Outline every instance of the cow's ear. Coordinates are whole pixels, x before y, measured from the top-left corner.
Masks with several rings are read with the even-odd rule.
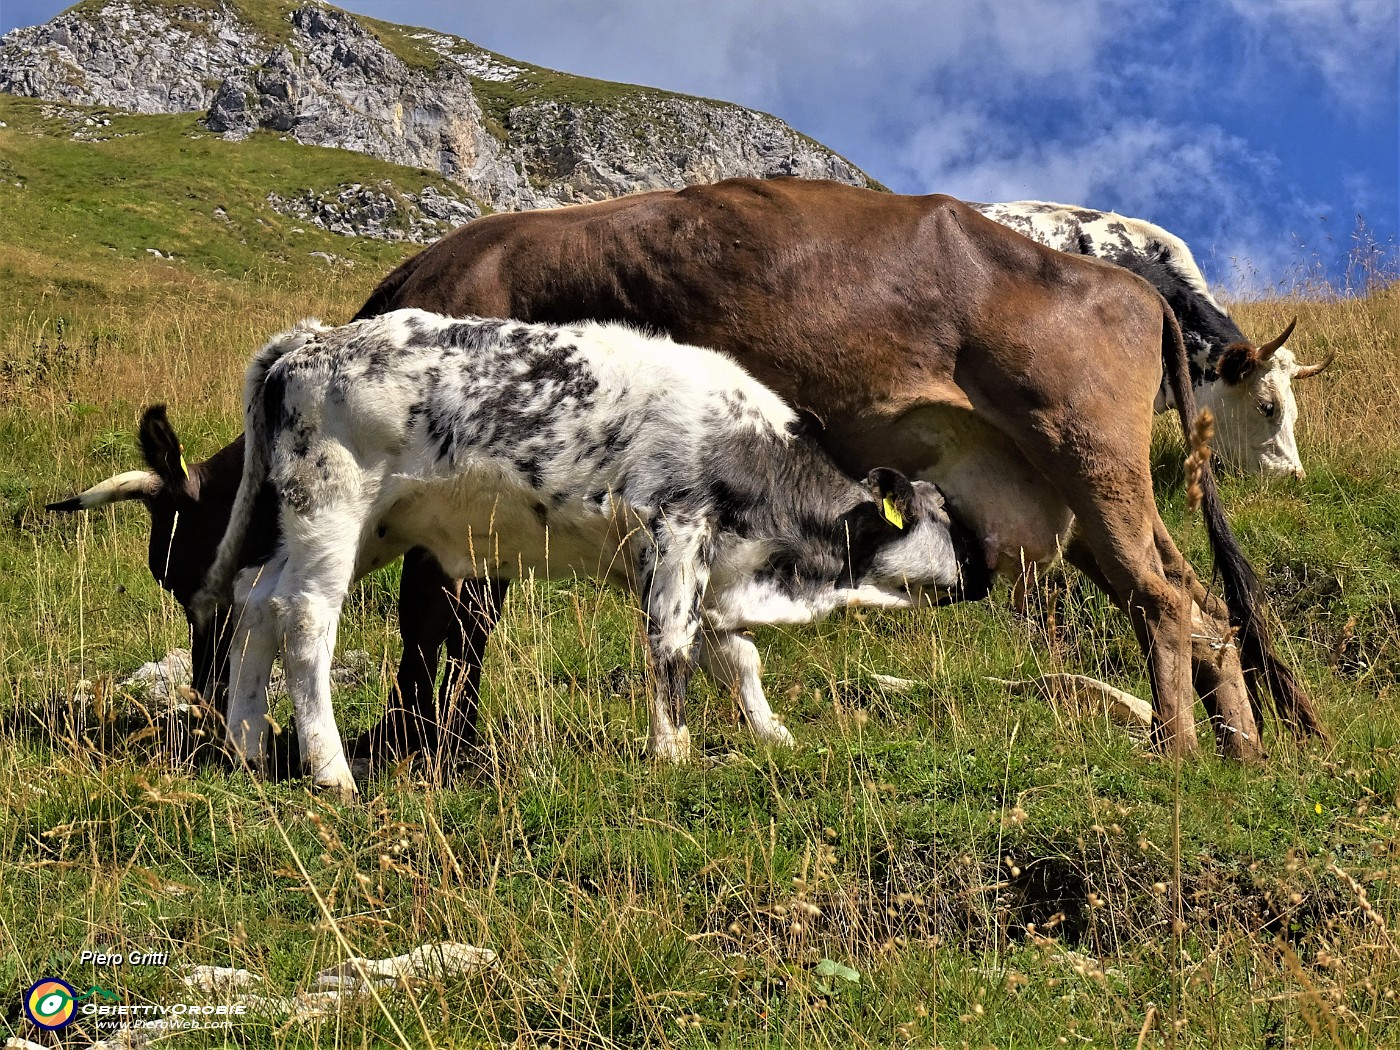
[[[875,468],[866,478],[865,485],[876,500],[880,517],[896,529],[902,530],[913,524],[916,504],[913,486],[901,472],[887,468]]]
[[[139,430],[139,440],[145,460],[167,485],[178,492],[184,488],[188,479],[188,470],[179,439],[168,419],[165,404],[150,406],[143,415]]]
[[[1241,382],[1251,374],[1259,360],[1259,349],[1248,343],[1232,343],[1225,348],[1216,366],[1218,374],[1228,384],[1236,384]]]
[[[795,417],[789,424],[787,429],[792,435],[805,440],[820,440],[825,430],[825,422],[820,416],[808,409],[799,407],[795,411]]]

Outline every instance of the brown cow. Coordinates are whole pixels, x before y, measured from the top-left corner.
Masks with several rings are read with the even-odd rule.
[[[1154,742],[1174,755],[1194,751],[1191,687],[1204,699],[1222,752],[1242,759],[1260,755],[1258,704],[1251,705],[1237,652],[1228,642],[1233,622],[1245,662],[1265,684],[1284,719],[1300,734],[1321,732],[1310,703],[1269,645],[1257,581],[1230,531],[1208,473],[1203,482],[1205,518],[1226,591],[1226,603],[1207,595],[1168,535],[1154,505],[1149,465],[1152,408],[1165,352],[1184,425],[1195,410],[1179,330],[1163,299],[1145,281],[1117,267],[1050,251],[944,196],[908,197],[813,181],[735,179],[711,186],[647,193],[598,204],[484,218],[445,237],[386,277],[357,317],[403,307],[539,321],[619,320],[661,330],[676,340],[723,349],[790,402],[825,421],[823,444],[850,473],[884,464],[938,483],[956,514],[982,538],[989,565],[1018,572],[1025,561],[1046,562],[1062,551],[1127,611],[1148,661],[1154,700]],[[410,558],[404,573],[405,655],[400,671],[401,703],[387,716],[383,734],[414,744],[436,719],[447,718],[451,733],[470,738],[482,649],[499,609],[502,584],[473,580],[453,604],[431,564]],[[443,710],[431,711],[437,647],[462,621],[461,673],[444,681]]]

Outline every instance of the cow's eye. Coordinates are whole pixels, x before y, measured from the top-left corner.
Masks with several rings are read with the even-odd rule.
[[[1265,401],[1260,403],[1258,407],[1260,412],[1267,418],[1272,419],[1275,415],[1277,407],[1274,401]]]

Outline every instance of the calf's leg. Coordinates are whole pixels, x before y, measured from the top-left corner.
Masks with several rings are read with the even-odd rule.
[[[648,749],[652,757],[673,762],[684,761],[689,755],[690,737],[685,722],[685,696],[692,670],[692,656],[701,624],[701,603],[710,575],[712,537],[708,521],[689,520],[677,515],[664,515],[651,525],[652,544],[645,546],[639,558],[639,572],[655,689],[650,711]]]
[[[317,787],[327,789],[348,800],[356,794],[356,788],[335,722],[330,690],[330,670],[343,598],[337,600],[320,594],[303,592],[283,594],[274,599],[286,639],[284,662],[288,689],[293,701],[303,765]]]
[[[771,744],[790,747],[794,745],[793,736],[769,707],[761,680],[761,659],[752,638],[737,631],[713,632],[701,630],[697,652],[697,661],[701,668],[737,700],[744,721],[757,738]]]
[[[280,647],[280,636],[277,616],[271,601],[286,561],[279,558],[266,565],[244,570],[236,580],[229,673],[229,697],[225,735],[227,749],[232,756],[259,774],[266,773],[268,749],[268,686],[273,664]]]
[[[284,642],[284,667],[295,714],[302,761],[316,785],[350,799],[357,790],[334,718],[330,685],[330,670],[342,606],[354,577],[356,549],[345,537],[358,538],[363,522],[354,512],[318,510],[313,520],[302,519],[285,508],[287,562],[270,603],[276,611]]]

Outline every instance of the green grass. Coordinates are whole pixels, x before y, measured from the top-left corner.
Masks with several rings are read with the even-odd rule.
[[[1394,290],[1351,302],[1265,302],[1240,309],[1246,331],[1275,329],[1279,313],[1304,313],[1294,349],[1340,348],[1344,367],[1301,390],[1306,481],[1225,480],[1224,499],[1274,598],[1283,645],[1322,708],[1335,740],[1302,748],[1271,728],[1268,765],[1247,770],[1206,758],[1177,767],[1147,753],[1142,738],[1089,713],[1008,692],[992,680],[1076,670],[1147,696],[1144,665],[1122,617],[1069,574],[1051,573],[1024,618],[1010,611],[1005,591],[978,605],[905,614],[847,612],[811,628],[758,630],[768,693],[799,741],[792,753],[758,748],[736,723],[730,700],[697,680],[689,709],[698,759],[683,769],[656,768],[642,754],[648,681],[637,610],[591,581],[515,588],[487,661],[483,721],[490,762],[436,788],[405,772],[375,779],[354,806],[329,803],[293,780],[268,783],[175,760],[170,742],[190,729],[116,681],[186,639],[184,616],[146,571],[145,512],[131,503],[78,519],[48,516],[42,504],[138,462],[131,435],[144,404],[167,399],[191,460],[206,456],[235,434],[242,364],[268,333],[304,314],[346,318],[404,249],[291,230],[265,196],[383,178],[412,189],[428,175],[262,136],[234,145],[200,133],[188,118],[111,118],[130,137],[82,144],[25,100],[0,99],[0,211],[0,745],[0,1032],[34,1035],[16,1008],[24,988],[45,974],[114,990],[130,1003],[184,998],[175,966],[245,966],[287,995],[351,952],[380,959],[431,941],[468,941],[499,953],[494,973],[397,990],[300,1024],[255,1018],[229,1034],[182,1035],[174,1046],[1003,1047],[1388,1047],[1400,1042],[1400,840],[1395,823],[1400,764],[1397,484],[1400,438],[1385,401],[1400,377],[1390,346],[1400,310]],[[348,608],[341,641],[390,670],[397,659],[394,569],[362,585]],[[1202,526],[1181,511],[1179,440],[1163,419],[1154,452],[1167,522],[1196,566],[1209,565]],[[336,698],[347,735],[378,717],[387,680],[378,675]],[[172,968],[80,967],[81,951],[169,951]],[[331,270],[304,258],[325,249],[357,264]],[[894,692],[876,673],[917,683]]]
[[[568,107],[608,106],[618,108],[655,99],[684,97],[657,89],[569,75],[503,58],[507,62],[525,70],[521,75],[509,80],[498,81],[473,78],[473,90],[487,117],[503,128],[510,128],[510,112],[517,107],[549,102]]]
[[[290,15],[302,5],[288,0],[137,0],[132,6],[158,10],[190,32],[204,32],[206,24],[182,16],[192,12],[212,13],[221,9],[232,9],[236,12],[240,21],[253,29],[270,46],[289,43],[292,35]],[[69,9],[82,13],[98,12],[107,6],[108,0],[82,0]]]
[[[387,22],[361,15],[352,15],[360,24],[379,40],[382,45],[402,61],[409,69],[431,73],[435,72],[441,67],[442,58],[432,47],[415,37],[415,33],[436,32],[404,25]]]
[[[105,141],[76,141],[64,134],[82,121],[43,115],[53,107],[40,101],[0,95],[0,116],[10,127],[0,130],[4,161],[0,171],[0,204],[6,213],[5,249],[106,265],[113,259],[144,260],[151,248],[175,255],[199,272],[241,277],[251,272],[323,265],[308,257],[313,250],[337,254],[380,274],[406,253],[402,246],[343,238],[275,212],[266,201],[268,193],[294,197],[308,188],[325,193],[352,181],[374,186],[384,181],[415,192],[428,185],[458,196],[461,190],[434,173],[406,169],[352,152],[303,146],[263,131],[240,143],[227,142],[203,129],[194,115],[129,115],[110,110],[64,106],[63,111],[109,119],[111,126],[98,129]]]

